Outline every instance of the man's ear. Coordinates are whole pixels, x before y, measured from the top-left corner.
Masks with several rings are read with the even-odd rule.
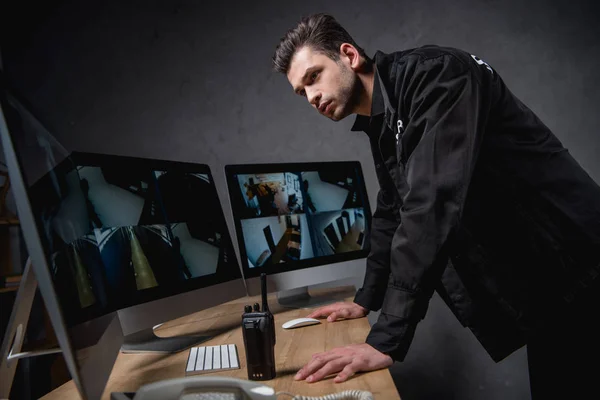
[[[351,68],[355,71],[359,70],[361,68],[363,61],[357,49],[352,44],[348,43],[342,43],[340,46],[340,56],[345,63]]]

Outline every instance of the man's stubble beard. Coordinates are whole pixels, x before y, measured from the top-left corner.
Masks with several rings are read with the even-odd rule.
[[[341,108],[336,114],[332,115],[331,119],[335,121],[339,121],[352,114],[358,105],[360,100],[360,95],[362,88],[362,82],[354,72],[344,64],[340,63],[340,90],[338,93],[338,103]]]

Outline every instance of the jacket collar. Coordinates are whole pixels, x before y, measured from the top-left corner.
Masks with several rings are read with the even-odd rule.
[[[357,115],[354,124],[351,129],[353,131],[361,131],[368,132],[369,128],[376,118],[384,113],[386,123],[393,129],[394,118],[389,118],[395,116],[395,109],[392,107],[386,87],[381,76],[380,71],[385,72],[387,67],[386,53],[379,51],[375,54],[374,61],[374,82],[372,98],[371,112],[371,116]]]

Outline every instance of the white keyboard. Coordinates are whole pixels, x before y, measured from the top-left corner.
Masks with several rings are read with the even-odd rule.
[[[240,368],[239,358],[236,345],[230,344],[228,345],[192,347],[190,350],[186,370],[186,376],[221,371],[236,369]]]

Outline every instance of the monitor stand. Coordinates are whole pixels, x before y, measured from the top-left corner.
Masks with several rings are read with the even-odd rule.
[[[155,353],[170,354],[179,352],[185,350],[198,344],[213,338],[215,336],[203,335],[196,336],[188,335],[169,337],[161,337],[157,335],[154,330],[163,324],[159,324],[152,328],[148,328],[125,336],[121,349],[122,353]]]
[[[283,307],[299,309],[302,308],[312,308],[344,300],[342,298],[338,298],[333,295],[329,295],[311,296],[308,292],[308,287],[304,286],[299,288],[277,292],[277,296],[278,304]]]
[[[17,363],[19,359],[63,352],[60,348],[32,351],[22,351],[32,306],[38,283],[34,273],[30,258],[28,258],[23,272],[21,281],[16,296],[10,317],[0,349],[0,399],[9,398],[15,373],[16,373]]]

